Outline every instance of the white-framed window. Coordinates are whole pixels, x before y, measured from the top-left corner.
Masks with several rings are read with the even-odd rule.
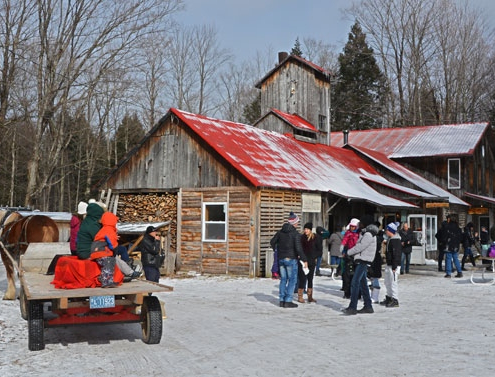
[[[459,158],[456,158],[452,159],[448,159],[448,189],[460,189],[461,187],[461,165],[460,160]]]
[[[202,219],[202,242],[226,242],[227,238],[227,203],[219,202],[203,202]]]

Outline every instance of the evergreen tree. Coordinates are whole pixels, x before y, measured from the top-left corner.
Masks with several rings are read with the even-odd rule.
[[[115,149],[116,156],[115,161],[116,163],[131,149],[144,137],[144,128],[138,118],[137,114],[135,113],[130,117],[127,113],[123,118],[117,130],[115,138],[116,144],[116,151]]]
[[[367,45],[366,36],[362,31],[360,24],[356,21],[351,30],[348,41],[338,59],[339,65],[339,70],[332,95],[332,130],[356,129],[361,130],[382,127],[383,107],[383,101],[385,89],[385,81],[375,59],[373,49]]]
[[[242,122],[252,125],[253,124],[261,117],[261,92],[259,92],[254,100],[244,107],[243,111]]]
[[[299,37],[297,37],[295,42],[294,46],[291,51],[291,55],[295,55],[301,57],[303,57],[303,53],[301,48],[301,44],[299,40]]]

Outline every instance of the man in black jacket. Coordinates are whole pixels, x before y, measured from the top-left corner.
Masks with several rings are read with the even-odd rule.
[[[307,268],[307,259],[303,251],[301,243],[301,236],[296,228],[299,222],[299,217],[291,211],[288,220],[282,227],[273,237],[270,242],[271,246],[275,251],[277,247],[280,278],[279,293],[279,307],[292,308],[299,306],[292,302],[293,295],[296,283],[298,271],[298,258],[304,263],[304,267]]]
[[[148,226],[145,233],[143,238],[139,246],[139,250],[141,251],[141,260],[146,279],[147,280],[155,282],[159,282],[160,274],[159,270],[161,262],[160,255],[160,238],[157,234],[156,229],[152,226]]]

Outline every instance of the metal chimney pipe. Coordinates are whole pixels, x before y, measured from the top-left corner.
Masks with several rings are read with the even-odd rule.
[[[348,144],[348,140],[349,130],[348,131],[347,129],[342,131],[343,133],[343,145],[347,145]]]

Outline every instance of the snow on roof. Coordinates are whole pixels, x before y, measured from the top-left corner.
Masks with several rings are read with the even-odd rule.
[[[449,203],[469,206],[471,205],[463,201],[446,190],[445,190],[419,175],[407,169],[398,163],[386,157],[386,156],[379,152],[367,149],[367,148],[350,145],[350,147],[360,152],[366,156],[400,176],[422,190],[435,196],[441,198],[448,198]]]
[[[412,208],[417,206],[383,195],[372,188],[360,177],[380,177],[379,173],[370,165],[365,162],[353,151],[321,144],[306,143],[278,133],[259,129],[248,125],[211,118],[174,109],[170,109],[178,117],[218,153],[248,179],[256,187],[287,188],[297,190],[328,192],[347,198],[365,200],[380,206],[393,207],[407,207]]]
[[[269,110],[281,118],[294,127],[307,131],[318,132],[314,126],[310,123],[298,115],[296,114],[290,114],[286,113],[274,108],[272,108]]]
[[[412,126],[401,128],[389,128],[357,131],[349,131],[348,140],[348,144],[363,147],[380,152],[390,158],[425,157],[430,156],[471,155],[480,141],[488,126],[488,122],[474,123],[428,126]],[[331,143],[335,146],[343,146],[343,132],[331,132]]]

